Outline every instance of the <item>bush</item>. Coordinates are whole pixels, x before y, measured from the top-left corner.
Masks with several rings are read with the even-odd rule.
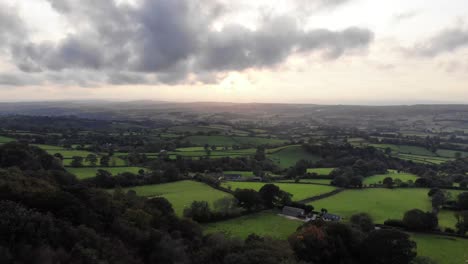
[[[412,209],[414,210],[407,211],[404,216],[403,221],[404,225],[410,230],[421,231],[430,231],[435,229],[438,225],[438,220],[436,215],[432,213],[428,212],[423,212],[422,210],[416,209]]]
[[[389,219],[384,222],[384,225],[395,227],[402,228],[406,228],[405,224],[404,224],[403,220],[397,219]]]

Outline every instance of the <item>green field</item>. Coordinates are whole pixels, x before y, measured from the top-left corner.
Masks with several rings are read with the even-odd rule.
[[[281,189],[293,195],[292,199],[295,201],[298,201],[335,190],[336,188],[329,186],[306,184],[279,183],[273,183]],[[240,189],[253,189],[258,191],[262,187],[267,183],[253,182],[223,182],[222,186],[227,188],[231,187],[231,190]]]
[[[241,175],[242,178],[249,178],[254,177],[254,175],[252,171],[224,171],[223,174],[225,175],[230,174]]]
[[[390,173],[386,174],[376,175],[364,178],[363,184],[365,185],[382,183],[385,178],[390,177],[394,180],[396,179],[400,179],[401,181],[406,182],[410,180],[414,181],[419,178],[416,175],[408,173],[400,173],[394,172],[396,173]]]
[[[331,213],[337,214],[345,218],[345,219],[356,213],[363,212],[369,213],[373,218],[376,223],[382,223],[388,219],[402,219],[405,212],[409,210],[417,208],[426,211],[431,211],[431,205],[430,200],[427,194],[429,189],[414,189],[416,188],[401,189],[371,188],[373,189],[351,190],[347,190],[330,197],[310,203],[317,209],[326,208]],[[442,211],[439,215],[439,226],[444,227],[449,227],[453,228],[455,223],[455,219],[452,212]],[[454,197],[462,191],[450,191]]]
[[[15,140],[12,138],[7,137],[3,136],[0,136],[0,144],[7,143],[13,141]]]
[[[327,176],[336,168],[309,168],[308,170],[307,168],[307,173],[315,173],[322,176]]]
[[[121,173],[128,172],[136,174],[138,174],[139,170],[142,169],[146,171],[146,169],[145,168],[137,167],[92,167],[74,168],[68,167],[67,170],[68,171],[73,174],[77,176],[78,179],[84,179],[91,178],[96,176],[97,171],[101,169],[109,172],[114,176]]]
[[[329,179],[302,179],[298,182],[303,183],[320,184],[330,185],[331,184],[331,180]],[[295,180],[282,180],[279,182],[290,183],[295,183]]]
[[[303,160],[308,160],[317,161],[321,158],[317,156],[309,153],[306,151],[300,146],[291,146],[286,148],[285,148],[274,153],[273,154],[269,154],[268,157],[278,164],[281,168],[288,168],[295,165],[298,161]]]
[[[180,217],[183,213],[184,208],[189,207],[193,201],[208,201],[212,206],[213,202],[224,197],[230,197],[230,194],[217,190],[203,183],[187,180],[182,181],[171,183],[150,185],[125,188],[124,191],[130,190],[134,190],[138,195],[146,197],[152,197],[161,196],[167,199],[172,204],[175,211]]]
[[[49,145],[41,144],[32,144],[30,145],[35,146],[47,151],[53,150],[57,150],[58,152],[58,150],[63,151],[67,150],[67,149],[60,146]],[[56,151],[55,153],[51,153],[53,154],[57,153]]]
[[[204,146],[205,144],[219,146],[245,145],[252,145],[256,146],[261,145],[278,145],[287,142],[286,140],[277,139],[273,138],[248,137],[247,137],[237,136],[190,136],[183,139],[193,144],[201,146]]]
[[[426,256],[431,258],[436,261],[440,264],[459,264],[468,263],[468,239],[450,237],[434,235],[420,234],[412,234],[412,238],[417,244],[417,252],[419,256]]]
[[[224,221],[207,224],[203,226],[206,233],[222,232],[229,236],[234,237],[245,238],[250,234],[254,233],[263,236],[267,236],[279,239],[286,239],[290,234],[294,233],[299,226],[303,224],[301,221],[293,220],[280,216],[270,210],[258,213],[244,216]]]

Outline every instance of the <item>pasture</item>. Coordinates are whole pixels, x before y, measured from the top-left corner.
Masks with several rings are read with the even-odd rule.
[[[389,177],[393,179],[393,180],[398,179],[399,179],[404,182],[406,182],[410,180],[414,182],[415,180],[419,178],[416,175],[408,173],[402,173],[393,172],[386,174],[375,175],[368,177],[364,178],[363,184],[365,185],[374,184],[381,184],[385,178]]]
[[[330,192],[337,188],[330,186],[307,184],[280,183],[274,183],[274,185],[278,186],[281,190],[285,191],[293,195],[292,200],[297,201],[303,200],[307,198]],[[266,183],[254,182],[223,182],[222,186],[227,188],[231,188],[231,190],[240,189],[252,189],[257,191],[261,189]]]
[[[300,183],[320,184],[330,185],[331,183],[331,179],[300,179]],[[288,179],[290,180],[282,180],[279,182],[290,183],[295,183],[295,180]]]
[[[114,176],[122,173],[129,172],[134,174],[138,174],[138,172],[142,169],[146,171],[146,169],[145,168],[137,167],[89,167],[75,168],[69,167],[65,169],[71,173],[77,176],[78,179],[85,179],[95,177],[98,170],[103,170],[107,171],[113,175]]]
[[[440,264],[460,264],[467,263],[468,259],[468,239],[459,238],[424,234],[412,234],[411,237],[417,244],[417,252],[419,256],[426,256],[431,258],[436,261]]]
[[[187,180],[170,183],[160,184],[140,186],[124,188],[124,191],[133,190],[140,196],[149,197],[154,197],[161,196],[167,199],[172,205],[177,215],[182,216],[184,208],[189,207],[193,201],[206,201],[212,205],[214,201],[226,197],[231,197],[230,194],[217,190],[203,183]]]
[[[272,138],[250,137],[246,136],[219,136],[221,135],[213,136],[195,136],[190,136],[183,139],[193,144],[201,146],[204,146],[205,144],[217,146],[247,145],[257,146],[262,145],[277,145],[284,144],[288,140],[284,140]]]
[[[254,214],[246,215],[241,217],[219,222],[211,223],[203,225],[205,233],[215,233],[220,232],[225,234],[230,237],[236,237],[244,239],[249,235],[253,233],[263,236],[267,236],[279,239],[287,239],[288,236],[295,232],[297,228],[303,224],[303,221],[293,220],[278,215],[272,211],[264,211]]]
[[[361,212],[366,212],[370,214],[376,223],[382,223],[388,219],[402,219],[405,212],[416,208],[425,211],[431,211],[431,205],[430,200],[427,194],[430,189],[415,189],[417,188],[401,189],[371,188],[373,189],[351,190],[347,190],[327,198],[310,203],[317,209],[326,208],[331,213],[337,214],[347,219],[352,215]],[[444,227],[454,227],[455,220],[453,213],[442,211],[439,215],[439,226]],[[454,197],[462,191],[450,191]]]
[[[242,178],[249,178],[254,177],[254,173],[251,171],[224,171],[223,174],[226,175],[232,174],[237,175],[241,175]]]
[[[307,173],[316,173],[318,175],[323,176],[327,176],[336,168],[309,168],[308,170],[307,168]]]
[[[0,136],[0,144],[7,143],[13,141],[15,140],[12,138],[7,137],[3,136]]]
[[[278,164],[279,167],[284,168],[288,168],[295,165],[298,161],[303,160],[309,160],[316,161],[320,160],[320,157],[312,154],[303,149],[301,146],[289,146],[278,151],[274,153],[268,155],[269,158]]]

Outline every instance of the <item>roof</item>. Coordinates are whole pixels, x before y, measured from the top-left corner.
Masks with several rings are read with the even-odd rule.
[[[304,209],[292,207],[286,206],[284,206],[282,210],[282,214],[292,216],[300,216],[304,215]]]
[[[341,219],[341,217],[337,215],[326,213],[322,215],[322,219],[327,220],[336,221],[340,221]]]

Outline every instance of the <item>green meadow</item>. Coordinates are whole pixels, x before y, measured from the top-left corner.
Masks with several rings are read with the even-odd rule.
[[[213,205],[213,202],[225,197],[231,197],[230,194],[217,190],[203,183],[187,180],[170,183],[140,186],[134,187],[124,188],[124,191],[133,190],[140,196],[149,197],[154,197],[161,196],[167,199],[172,205],[177,215],[182,216],[184,208],[189,207],[193,201],[206,201]]]
[[[201,146],[204,146],[205,144],[219,146],[245,145],[252,145],[256,146],[261,145],[276,145],[283,144],[287,142],[287,140],[284,140],[272,138],[266,138],[242,136],[199,136],[190,136],[183,139],[193,144]]]
[[[376,175],[364,178],[363,184],[367,185],[371,184],[375,184],[382,183],[385,178],[389,177],[393,179],[393,180],[398,179],[399,179],[404,182],[406,182],[410,180],[414,182],[415,180],[419,178],[416,175],[408,173],[399,173],[396,172],[392,173]]]
[[[305,150],[300,146],[289,146],[278,151],[274,153],[268,155],[268,157],[278,164],[281,168],[288,168],[295,165],[298,161],[303,160],[309,160],[316,161],[321,160],[319,156],[311,154]]]
[[[324,184],[329,185],[331,184],[331,180],[329,179],[300,179],[299,183],[303,183],[318,184]],[[288,179],[290,180],[282,180],[279,182],[290,183],[295,183],[295,180]]]
[[[459,238],[424,234],[412,234],[411,237],[417,244],[417,252],[419,256],[424,256],[429,257],[434,260],[441,264],[459,264],[468,263],[468,239]]]
[[[307,168],[307,173],[316,173],[318,175],[323,176],[327,176],[336,168],[309,168],[308,170]]]
[[[259,213],[247,215],[240,217],[224,221],[206,224],[203,226],[205,233],[215,233],[220,232],[232,237],[236,237],[244,239],[249,235],[253,233],[263,236],[267,236],[279,239],[285,239],[290,235],[295,232],[297,228],[303,224],[303,221],[291,220],[285,217],[277,215],[277,214],[271,211],[264,211]]]
[[[0,144],[7,143],[13,141],[15,140],[12,138],[7,137],[3,136],[0,136]]]
[[[325,193],[330,192],[337,188],[330,186],[307,184],[280,183],[273,183],[281,189],[293,195],[292,199],[295,201],[298,201]],[[261,189],[266,183],[254,182],[223,182],[222,185],[224,187],[232,189],[230,190],[241,189],[252,189],[257,191]]]
[[[137,167],[89,167],[75,168],[69,167],[68,166],[67,171],[77,176],[78,179],[85,179],[95,177],[98,170],[103,170],[107,171],[113,175],[115,176],[115,175],[123,173],[128,172],[136,174],[142,169],[146,171],[146,169],[145,168]]]
[[[405,212],[416,208],[425,211],[431,211],[431,205],[430,200],[427,194],[430,189],[418,189],[414,188],[402,189],[370,188],[372,189],[352,190],[347,190],[327,198],[310,203],[317,209],[325,208],[331,213],[338,214],[346,219],[352,215],[361,212],[366,212],[370,214],[376,223],[382,223],[388,219],[402,219]],[[444,227],[449,227],[453,228],[455,223],[455,219],[452,212],[446,211],[442,211],[439,215],[439,226]],[[450,191],[454,197],[462,191]]]

